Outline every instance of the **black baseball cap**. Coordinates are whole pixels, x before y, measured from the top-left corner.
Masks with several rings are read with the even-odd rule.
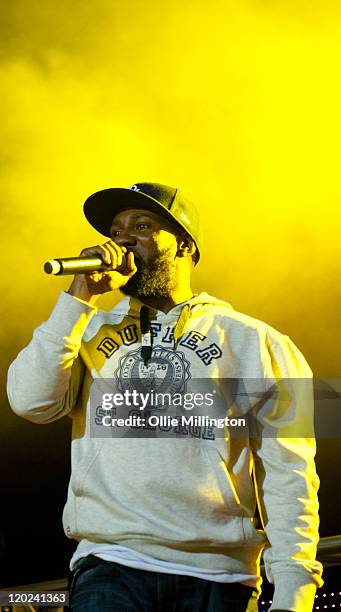
[[[135,184],[128,188],[110,188],[99,191],[88,197],[84,204],[84,214],[90,224],[103,235],[110,237],[110,230],[114,216],[120,211],[127,208],[146,209],[163,216],[179,225],[188,233],[195,243],[197,248],[197,262],[200,258],[201,238],[199,215],[195,205],[186,198],[179,189],[162,184],[145,182]]]

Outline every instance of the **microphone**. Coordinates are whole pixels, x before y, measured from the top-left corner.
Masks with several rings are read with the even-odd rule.
[[[45,273],[55,275],[69,275],[89,273],[91,272],[108,270],[108,265],[105,264],[100,257],[90,256],[85,257],[59,258],[50,260],[44,263],[44,269]]]

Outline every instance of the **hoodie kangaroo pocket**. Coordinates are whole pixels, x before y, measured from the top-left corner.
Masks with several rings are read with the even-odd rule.
[[[76,456],[76,450],[74,450],[74,455],[72,458],[72,474],[70,482],[71,488],[75,496],[82,496],[84,488],[84,483],[89,472],[93,467],[97,460],[102,450],[104,439],[92,439],[86,441],[86,448],[82,449],[83,457]]]
[[[73,440],[72,453],[72,468],[71,477],[69,482],[67,500],[64,507],[62,520],[65,532],[68,537],[74,537],[78,538],[79,535],[83,535],[80,525],[79,506],[80,500],[84,493],[84,488],[87,476],[97,462],[101,452],[104,440],[98,439],[81,440],[81,447],[79,440]]]
[[[220,494],[226,506],[226,513],[230,516],[236,516],[243,517],[243,510],[240,503],[239,497],[230,474],[229,473],[225,463],[219,452],[216,448],[211,449],[203,448],[204,452],[206,456],[209,466],[215,478],[215,481]]]

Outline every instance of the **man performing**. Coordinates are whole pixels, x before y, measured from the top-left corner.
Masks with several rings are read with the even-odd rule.
[[[321,564],[315,560],[318,531],[317,477],[314,464],[315,438],[290,435],[290,415],[307,411],[300,393],[293,391],[279,412],[271,390],[274,380],[299,379],[307,381],[311,390],[311,369],[291,340],[266,324],[233,310],[229,304],[203,293],[192,295],[191,274],[200,257],[199,217],[195,207],[177,189],[154,183],[139,183],[127,189],[115,188],[96,192],[85,201],[84,212],[91,226],[110,239],[104,244],[82,250],[81,256],[100,256],[107,270],[76,275],[67,293],[62,293],[48,321],[38,327],[29,345],[23,350],[9,368],[8,395],[13,412],[35,423],[48,423],[69,414],[72,419],[72,471],[63,518],[65,534],[79,542],[69,567],[73,571],[71,609],[77,612],[113,611],[255,612],[261,579],[259,563],[262,550],[267,578],[275,587],[271,611],[310,612],[313,607],[316,587],[322,586]],[[91,435],[91,386],[103,379],[114,381],[122,395],[129,389],[150,379],[159,382],[163,391],[184,394],[194,390],[195,381],[214,380],[262,381],[266,390],[263,397],[241,395],[232,405],[233,412],[246,418],[257,410],[286,423],[285,435],[234,436],[227,430],[219,437],[214,427],[178,428],[159,439],[152,427],[144,437],[95,437]],[[127,296],[109,312],[97,310],[95,304],[100,294],[120,289]],[[255,515],[258,507],[263,529],[257,528]],[[131,414],[130,404],[119,408]]]

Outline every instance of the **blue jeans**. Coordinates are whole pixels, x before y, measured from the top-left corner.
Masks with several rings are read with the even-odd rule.
[[[114,562],[105,561],[91,555],[80,560],[74,572],[71,590],[71,597],[70,608],[72,612],[225,612],[257,612],[258,608],[256,591],[250,587],[237,583],[230,584],[213,582],[193,577],[148,571],[127,567]]]

